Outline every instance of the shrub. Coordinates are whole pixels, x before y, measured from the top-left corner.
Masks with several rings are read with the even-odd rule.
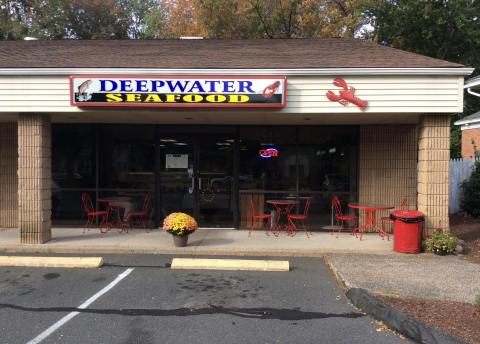
[[[436,254],[445,254],[452,253],[455,249],[457,242],[457,238],[449,234],[449,233],[437,231],[425,240],[423,246],[426,251],[435,253]]]
[[[163,229],[173,235],[178,236],[182,236],[187,235],[195,231],[199,227],[195,219],[187,214],[178,212],[175,212],[168,215],[164,220],[163,225]]]
[[[463,211],[476,218],[480,217],[480,161],[475,162],[475,166],[470,178],[462,183],[463,197],[461,203],[461,207]]]
[[[480,312],[480,294],[478,295],[477,295],[475,299],[474,306],[476,311]]]

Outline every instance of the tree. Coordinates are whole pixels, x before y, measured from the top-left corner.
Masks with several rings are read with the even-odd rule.
[[[369,25],[372,19],[369,15],[368,10],[379,0],[303,0],[300,12],[302,14],[300,20],[300,27],[304,37],[349,37],[351,38],[359,36],[362,29],[365,25]]]
[[[68,18],[68,30],[69,34],[72,38],[87,39],[124,39],[128,38],[128,31],[130,22],[125,9],[121,7],[119,3],[115,0],[76,0],[72,1],[67,1],[66,11]]]
[[[236,38],[236,39],[261,37],[262,33],[260,29],[253,20],[254,13],[248,1],[230,0],[195,0],[195,4],[197,11],[197,19],[200,25],[204,27],[204,31],[208,38]]]
[[[161,3],[160,7],[165,14],[167,34],[166,35],[174,38],[178,38],[184,36],[195,36],[204,37],[206,33],[203,27],[199,24],[196,4],[194,0],[165,0]]]
[[[24,37],[28,34],[28,23],[29,15],[31,11],[31,7],[28,1],[10,1],[0,0],[0,36],[2,40],[20,39]]]
[[[132,39],[141,39],[148,38],[147,30],[149,25],[156,26],[158,29],[158,23],[154,24],[155,22],[151,16],[153,12],[156,18],[164,20],[159,13],[155,12],[159,6],[159,0],[118,0],[120,6],[124,11],[126,15],[128,23],[128,37]],[[152,21],[146,21],[152,19]]]
[[[382,0],[369,10],[375,20],[376,34],[375,40],[380,43],[390,45],[397,48],[437,58],[474,66],[478,66],[480,61],[480,0]]]

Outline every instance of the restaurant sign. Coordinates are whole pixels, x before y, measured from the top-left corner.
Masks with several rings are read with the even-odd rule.
[[[118,107],[131,106],[162,107],[284,107],[286,103],[286,77],[280,76],[157,76],[83,75],[72,75],[70,79],[71,105],[80,107],[89,106],[114,106]]]

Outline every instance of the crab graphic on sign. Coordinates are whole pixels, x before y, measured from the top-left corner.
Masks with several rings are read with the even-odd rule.
[[[355,105],[360,108],[361,111],[365,111],[368,106],[368,101],[365,101],[355,96],[355,87],[349,86],[345,80],[341,78],[337,78],[333,80],[333,85],[343,88],[340,90],[338,95],[331,91],[327,91],[326,95],[329,100],[333,102],[337,102],[344,106],[351,104]]]

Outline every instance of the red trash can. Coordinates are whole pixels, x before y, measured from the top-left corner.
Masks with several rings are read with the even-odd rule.
[[[419,253],[421,250],[421,243],[424,219],[424,214],[421,212],[413,210],[398,210],[391,213],[390,218],[394,221],[393,225],[394,237],[393,244],[394,242],[394,251],[402,253]]]

